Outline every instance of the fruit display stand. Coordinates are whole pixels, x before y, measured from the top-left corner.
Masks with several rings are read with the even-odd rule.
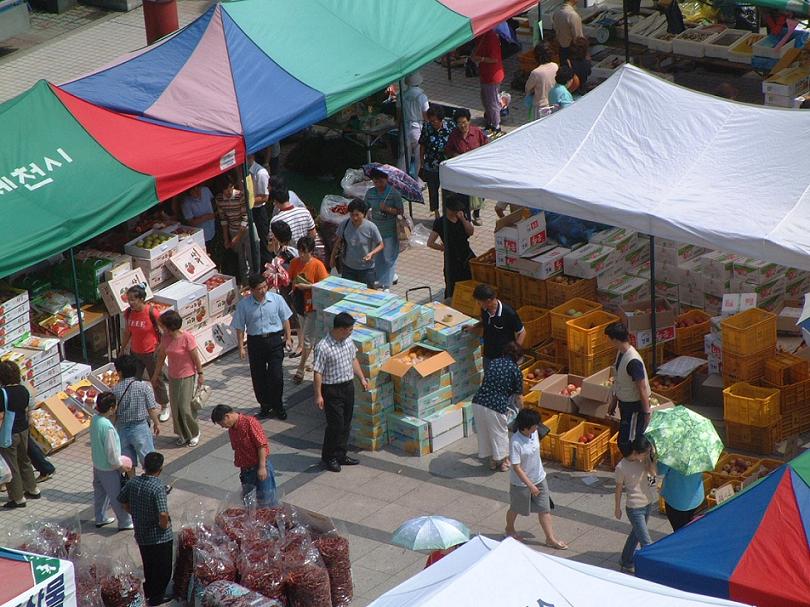
[[[526,333],[524,340],[524,347],[530,347],[535,346],[549,339],[551,333],[549,312],[545,309],[531,305],[524,305],[517,310],[518,315],[523,323]]]
[[[550,432],[543,439],[540,444],[541,452],[541,457],[548,461],[562,461],[562,445],[561,440],[564,435],[577,426],[585,422],[584,418],[578,416],[565,413],[560,413],[549,418],[543,422],[549,428]]]
[[[562,457],[561,462],[564,466],[583,471],[593,471],[607,453],[611,431],[608,426],[590,422],[582,422],[563,435],[560,440],[562,447]]]
[[[547,293],[546,298],[548,307],[553,307],[561,305],[570,300],[577,299],[595,300],[597,295],[597,280],[592,278],[588,279],[571,277],[563,275],[558,275],[547,279],[546,284]]]
[[[495,249],[493,248],[483,254],[470,260],[469,264],[473,280],[495,287],[497,282],[496,277],[496,256]]]
[[[551,335],[553,339],[566,342],[568,338],[567,327],[567,322],[590,312],[602,309],[602,305],[592,300],[581,298],[572,298],[553,308],[549,311],[551,324]]]
[[[691,402],[692,394],[692,374],[684,378],[672,377],[657,375],[650,379],[651,390],[661,395],[677,404],[687,404]]]

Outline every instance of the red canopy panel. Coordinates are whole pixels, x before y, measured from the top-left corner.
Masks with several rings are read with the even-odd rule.
[[[474,37],[491,29],[499,23],[529,9],[538,4],[537,0],[440,0],[441,4],[459,14],[467,17],[471,20]]]
[[[245,161],[245,151],[243,139],[239,136],[215,135],[189,131],[156,124],[99,107],[75,97],[56,86],[51,84],[54,93],[89,134],[117,160],[131,169],[155,177],[157,195],[161,201],[181,193],[193,186],[239,165]]]

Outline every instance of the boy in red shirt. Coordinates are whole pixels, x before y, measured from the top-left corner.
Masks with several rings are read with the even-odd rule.
[[[289,272],[292,286],[293,309],[298,316],[299,324],[298,338],[301,355],[298,368],[293,379],[294,383],[300,384],[303,380],[306,362],[314,344],[315,332],[315,316],[312,305],[312,285],[330,276],[325,266],[320,260],[313,256],[316,244],[314,238],[305,235],[298,240],[297,245],[299,256],[291,261]]]
[[[161,335],[158,326],[159,312],[150,304],[146,304],[146,289],[138,284],[129,288],[127,292],[127,298],[130,308],[124,312],[124,333],[122,347],[124,353],[128,347],[138,362],[138,371],[136,375],[142,377],[145,369],[150,379],[154,375],[156,363],[156,354]],[[161,406],[160,421],[165,422],[170,418],[169,400],[164,371],[159,376],[158,382],[154,385],[155,399]]]

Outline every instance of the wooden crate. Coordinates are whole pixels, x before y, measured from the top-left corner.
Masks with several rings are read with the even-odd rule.
[[[551,326],[551,336],[555,339],[564,342],[568,340],[567,327],[567,321],[577,318],[568,314],[569,311],[576,311],[583,315],[593,311],[602,309],[602,305],[595,301],[581,298],[573,298],[555,307],[550,310]]]
[[[614,349],[613,345],[605,333],[605,327],[620,321],[619,317],[602,310],[596,310],[567,321],[567,340],[569,353],[582,354],[592,356],[604,351]]]
[[[733,423],[761,427],[767,427],[780,420],[780,394],[777,388],[758,387],[741,381],[723,390],[724,400],[724,419]]]
[[[600,352],[593,356],[577,354],[569,351],[568,356],[568,363],[569,373],[585,377],[589,376],[615,363],[617,354],[615,349]]]
[[[482,283],[474,280],[456,282],[451,303],[451,307],[468,316],[475,318],[479,317],[481,313],[481,308],[475,300],[473,294],[475,288]],[[497,288],[492,285],[495,290],[497,295]]]
[[[521,275],[520,284],[521,298],[524,305],[530,305],[545,308],[547,305],[547,287],[546,280],[543,280],[527,276]]]
[[[781,420],[769,426],[763,427],[753,426],[726,421],[726,439],[725,443],[728,448],[765,455],[773,454],[775,448],[775,444],[782,439],[782,424]]]
[[[558,413],[555,420],[554,416],[544,423],[550,430],[549,434],[541,441],[541,457],[551,461],[561,461],[562,457],[562,445],[561,440],[564,435],[580,424],[585,423],[585,419],[581,417],[565,413]]]
[[[547,306],[552,307],[560,305],[570,300],[578,298],[585,299],[596,300],[597,296],[597,286],[596,279],[586,279],[567,277],[554,277],[547,279]],[[558,282],[564,278],[574,281],[569,284],[565,282]]]
[[[493,287],[497,287],[496,272],[496,258],[495,249],[493,248],[483,254],[470,260],[469,263],[473,280],[487,284]]]
[[[676,404],[687,404],[691,401],[692,389],[692,375],[685,378],[680,378],[681,382],[669,388],[661,386],[657,387],[652,387],[652,391],[670,400]],[[661,377],[659,376],[653,376],[651,382]]]
[[[676,319],[675,339],[672,345],[673,352],[678,355],[702,354],[704,351],[704,336],[710,332],[711,322],[711,317],[702,310],[690,310],[679,315]],[[693,323],[688,326],[676,326],[680,323],[686,322]]]
[[[517,311],[526,331],[526,335],[524,339],[524,347],[532,347],[542,343],[550,338],[551,332],[549,310],[531,305],[522,305]]]
[[[496,283],[498,291],[498,298],[508,303],[515,309],[519,308],[522,304],[520,286],[520,281],[521,275],[516,272],[502,268],[496,268]]]
[[[764,380],[770,384],[779,387],[797,383],[810,378],[810,364],[807,360],[795,355],[783,352],[779,352],[769,358],[765,363]]]
[[[751,355],[776,345],[777,331],[777,316],[770,312],[757,308],[751,308],[721,321],[722,340],[724,354],[728,353],[741,356]]]
[[[608,452],[608,443],[611,434],[609,426],[588,422],[584,422],[572,429],[561,437],[562,449],[562,465],[583,471],[589,471],[594,470]],[[594,439],[588,443],[578,443],[579,437],[589,433],[595,434]]]
[[[763,378],[765,373],[766,361],[775,355],[776,349],[774,345],[762,351],[744,356],[723,352],[722,361],[723,365],[722,370],[723,381],[726,386],[739,382],[751,382]]]

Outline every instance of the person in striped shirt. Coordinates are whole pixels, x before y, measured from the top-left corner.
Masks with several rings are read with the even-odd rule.
[[[233,252],[237,258],[237,276],[241,285],[246,284],[250,269],[250,241],[248,233],[247,210],[243,193],[236,189],[237,179],[234,173],[229,173],[223,176],[220,192],[215,199],[217,213],[222,229],[225,249]]]
[[[270,198],[273,202],[275,207],[275,212],[271,220],[271,224],[280,221],[284,221],[289,225],[292,235],[291,242],[297,243],[300,238],[307,236],[316,237],[316,230],[315,223],[309,210],[305,207],[299,207],[294,205],[290,199],[290,193],[283,182],[272,180],[276,186],[270,192]]]

